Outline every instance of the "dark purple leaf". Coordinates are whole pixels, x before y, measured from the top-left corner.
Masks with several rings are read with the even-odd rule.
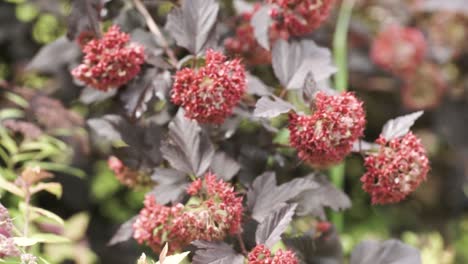
[[[445,11],[450,12],[455,12],[464,14],[468,14],[468,6],[466,0],[452,0],[448,1],[432,0],[426,0],[421,3],[421,7],[418,8],[424,11],[437,12]]]
[[[68,41],[65,37],[61,37],[56,40],[42,47],[27,66],[26,69],[28,70],[37,71],[41,73],[46,73],[50,74],[59,72],[61,68],[70,63],[78,57],[80,53],[78,46],[73,42]]]
[[[319,82],[329,78],[332,74],[336,72],[336,68],[332,64],[331,54],[328,49],[317,46],[312,40],[292,41],[290,43],[284,40],[279,40],[274,43],[272,54],[272,64],[275,75],[283,86],[289,89],[302,89],[304,85],[304,82],[308,74],[311,73],[315,81]]]
[[[351,207],[351,202],[347,195],[342,191],[334,187],[327,179],[324,175],[312,175],[305,178],[318,184],[317,188],[309,189],[303,192],[294,199],[298,204],[297,211],[296,213],[299,215],[312,215],[324,219],[326,218],[324,208],[328,207],[336,211],[346,209]]]
[[[264,244],[270,248],[274,245],[281,240],[281,236],[287,228],[292,220],[297,204],[293,204],[287,205],[287,204],[276,210],[266,217],[264,219],[259,225],[256,232],[256,244]]]
[[[86,104],[90,104],[100,102],[110,98],[117,94],[118,89],[113,89],[105,92],[91,87],[85,87],[81,92],[79,99],[82,103]]]
[[[270,50],[269,34],[269,28],[272,22],[270,15],[271,6],[269,5],[263,5],[252,17],[251,22],[250,22],[254,30],[254,35],[258,43],[264,48],[268,50]]]
[[[421,259],[419,251],[415,248],[411,246],[405,244],[400,241],[393,239],[382,242],[374,241],[365,241],[360,243],[352,252],[351,257],[350,264],[372,264],[376,263],[389,264],[416,264],[421,263]]]
[[[384,126],[382,130],[381,134],[385,139],[389,140],[403,136],[409,132],[411,127],[412,127],[417,119],[422,116],[424,112],[423,111],[419,111],[410,114],[398,117],[394,119],[389,120]]]
[[[212,161],[214,154],[214,148],[206,134],[202,132],[201,128],[195,121],[187,119],[184,115],[183,109],[179,109],[177,115],[169,125],[169,132],[168,139],[162,146],[161,150],[165,159],[170,163],[173,168],[193,175],[200,176],[208,169]]]
[[[109,247],[110,246],[129,240],[133,235],[133,227],[132,227],[137,218],[137,216],[135,216],[130,219],[121,225],[108,243]]]
[[[225,153],[221,151],[218,151],[214,156],[211,164],[210,167],[217,176],[217,177],[222,179],[225,181],[229,181],[239,172],[240,168],[240,164]]]
[[[100,137],[106,140],[114,142],[116,141],[123,140],[119,127],[126,122],[120,116],[116,115],[107,115],[100,118],[94,118],[87,121],[88,126]]]
[[[231,246],[223,242],[216,242],[198,241],[191,243],[198,248],[197,249],[193,258],[193,264],[244,264],[244,257],[240,254],[234,251]]]
[[[248,72],[246,76],[247,82],[247,93],[260,96],[265,96],[272,95],[272,94],[269,87],[265,84],[257,77],[249,73]]]
[[[337,95],[340,93],[335,90],[329,87],[328,80],[316,81],[312,72],[309,72],[304,81],[303,92],[306,97],[306,99],[310,100],[314,98],[315,94],[320,91],[330,95]]]
[[[119,159],[123,161],[125,165],[135,169],[149,169],[158,166],[162,157],[160,152],[161,132],[161,128],[157,125],[153,123],[149,123],[145,125],[138,125],[132,124],[120,116],[114,115],[107,115],[101,118],[97,118],[88,120],[88,125],[98,136],[107,141],[110,141],[111,143],[121,141],[125,142],[127,146],[118,148],[116,149],[115,153]]]
[[[278,97],[274,96],[263,96],[257,101],[253,115],[256,117],[269,118],[273,118],[290,111],[295,109],[294,105],[290,104],[289,102],[285,101]]]
[[[96,36],[100,36],[100,12],[102,4],[100,0],[72,0],[71,12],[68,18],[68,28],[67,37],[69,40],[73,40],[77,38],[82,32],[88,32],[93,34]]]
[[[252,218],[260,222],[274,210],[277,208],[277,205],[284,203],[293,199],[306,190],[312,189],[318,187],[317,183],[309,179],[301,178],[294,179],[291,181],[278,186],[276,184],[275,172],[265,172],[254,180],[252,186],[247,193],[247,205],[252,214]]]
[[[131,119],[139,119],[147,109],[147,103],[157,95],[161,98],[165,98],[171,85],[171,76],[168,71],[160,72],[155,68],[151,68],[146,70],[143,76],[136,79],[129,83],[123,93],[121,94],[120,99],[124,102],[127,113]]]
[[[335,228],[332,226],[329,230],[316,237],[312,234],[307,234],[303,236],[288,238],[283,237],[282,241],[286,244],[287,247],[292,248],[296,252],[298,257],[301,261],[301,263],[312,264],[339,264],[343,263],[343,252],[340,240]]]
[[[185,173],[172,169],[159,168],[155,168],[151,177],[152,180],[157,183],[150,193],[155,196],[157,201],[162,204],[166,204],[170,202],[174,203],[180,201],[186,193],[186,188],[188,184]]]
[[[193,54],[197,54],[206,48],[206,46],[212,36],[215,32],[215,25],[219,9],[219,4],[213,0],[191,0],[189,1],[184,1],[181,7],[173,9],[168,16],[166,28],[176,41],[178,45],[187,49]]]

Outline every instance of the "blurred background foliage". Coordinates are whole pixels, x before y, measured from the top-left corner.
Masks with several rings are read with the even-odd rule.
[[[468,205],[466,180],[468,176],[467,102],[468,98],[468,48],[466,44],[468,37],[468,15],[441,12],[413,12],[411,8],[415,1],[405,0],[362,0],[357,2],[352,20],[349,46],[350,52],[350,89],[355,91],[365,101],[368,119],[366,134],[368,140],[376,139],[385,121],[412,107],[403,103],[400,80],[376,68],[369,60],[368,52],[370,43],[382,23],[396,22],[419,27],[433,44],[432,55],[448,84],[446,93],[437,97],[435,106],[426,109],[426,114],[415,129],[427,148],[431,159],[432,168],[428,180],[407,200],[399,204],[386,206],[370,206],[369,197],[361,190],[359,178],[364,172],[361,156],[353,156],[347,159],[345,187],[353,202],[352,208],[344,212],[344,225],[341,237],[346,254],[364,238],[385,239],[391,237],[397,237],[421,250],[424,264],[468,263]],[[68,152],[70,164],[80,170],[74,170],[67,166],[56,169],[56,179],[63,184],[63,196],[59,201],[49,194],[42,194],[37,197],[36,204],[59,215],[66,220],[65,235],[75,242],[69,245],[49,245],[45,247],[47,258],[57,264],[67,259],[77,263],[133,263],[143,249],[131,242],[107,248],[106,244],[118,225],[133,216],[141,207],[144,192],[132,191],[120,184],[107,166],[105,147],[90,151],[87,141],[85,132],[81,123],[82,133],[78,137],[59,129],[53,132],[42,126],[47,135],[32,141],[38,144],[45,143],[48,149],[36,149],[30,158],[64,163]],[[57,88],[57,83],[52,76],[40,75],[26,71],[25,66],[42,46],[55,40],[66,32],[66,19],[70,6],[69,0],[0,0],[0,79],[27,89],[47,94],[63,103],[65,107],[84,118],[91,112],[107,105],[94,105],[91,110],[75,100],[77,92],[73,92],[74,86]],[[336,17],[331,17],[327,25],[316,33],[316,40],[329,48]],[[18,107],[18,112],[2,103],[0,115],[22,115],[27,106]],[[246,121],[240,127],[240,134],[256,133],[260,129],[256,124]],[[162,17],[172,7],[170,1],[159,1],[163,3],[151,10]],[[12,156],[7,152],[2,175],[22,164],[11,163]],[[413,100],[424,100],[424,96],[431,93],[431,87],[423,87],[414,96]],[[125,1],[105,1],[111,18],[114,6],[125,6]],[[12,208],[17,202],[14,197],[2,193],[2,202]],[[228,8],[223,19],[228,19],[233,14],[231,1],[224,0],[223,4]],[[444,47],[453,53],[446,58],[439,54]],[[279,132],[274,141],[281,143],[286,137]],[[11,137],[6,131],[0,130],[0,138]],[[268,73],[269,69],[254,69],[257,74]],[[2,92],[2,102],[8,94]],[[83,243],[85,237],[89,243]]]

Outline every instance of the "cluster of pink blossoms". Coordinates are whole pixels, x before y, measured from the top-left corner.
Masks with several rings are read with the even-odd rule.
[[[281,249],[276,252],[274,256],[272,254],[270,250],[264,245],[257,245],[248,255],[248,264],[298,264],[299,262],[295,255],[293,251],[287,250],[281,250]]]
[[[245,94],[246,88],[246,83],[245,70],[239,59],[228,61],[222,53],[211,50],[206,51],[205,65],[197,69],[186,68],[178,71],[176,74],[171,96],[172,103],[183,107],[187,118],[194,119],[201,123],[209,123],[220,124],[224,122],[225,118],[231,115],[234,108]]]
[[[256,11],[260,8],[260,4],[256,4],[252,12],[246,12],[242,14],[238,17],[238,24],[236,27],[235,35],[226,39],[224,43],[225,48],[229,53],[237,55],[241,57],[247,64],[252,65],[258,65],[267,64],[271,63],[271,53],[258,44],[254,35],[254,30],[250,23],[251,18]]]
[[[152,180],[146,175],[130,168],[124,165],[122,161],[114,156],[108,157],[108,166],[114,173],[119,182],[129,187],[141,186],[150,185]]]
[[[392,25],[380,32],[374,40],[371,49],[371,57],[374,63],[387,70],[404,77],[412,74],[420,66],[424,59],[426,53],[427,45],[426,41],[422,32],[415,28],[403,27],[396,25]]]
[[[0,203],[0,258],[8,257],[12,257],[19,256],[20,252],[16,246],[12,238],[13,226],[12,222],[7,209]]]
[[[88,85],[97,89],[104,91],[124,85],[136,76],[140,72],[141,66],[144,62],[144,50],[143,46],[133,43],[128,44],[130,37],[127,33],[121,32],[119,27],[114,25],[106,32],[102,38],[90,40],[83,45],[82,49],[85,54],[82,64],[72,70],[72,75],[79,80]]]
[[[395,203],[403,200],[406,196],[412,192],[426,179],[429,168],[429,162],[424,148],[420,140],[411,132],[405,135],[405,136],[388,140],[380,136],[376,142],[381,146],[377,152],[369,154],[365,159],[365,164],[367,171],[362,177],[363,189],[371,195],[372,203],[377,204]]]
[[[195,181],[188,187],[187,192],[192,197],[186,205],[179,204],[170,207],[158,204],[155,200],[154,196],[150,195],[145,198],[144,207],[141,211],[138,218],[133,226],[134,230],[134,238],[140,243],[147,243],[155,252],[159,252],[167,241],[171,246],[171,252],[188,245],[195,240],[200,240],[213,241],[222,240],[229,234],[236,234],[240,232],[243,209],[242,202],[242,197],[239,197],[230,184],[216,178],[215,174],[207,173],[203,180],[199,179]]]
[[[316,29],[327,19],[334,4],[334,0],[267,0],[268,3],[277,5],[272,10],[270,15],[274,21],[270,30],[273,35],[276,35],[281,38],[289,38],[289,36],[302,36],[310,33]]]
[[[342,93],[341,95],[328,95],[323,92],[317,92],[315,99],[315,108],[313,114],[308,116],[291,113],[289,117],[290,144],[297,149],[299,158],[305,161],[318,166],[326,166],[337,163],[350,153],[354,142],[362,136],[365,126],[365,112],[363,108],[363,103],[355,97],[353,93],[349,92]]]

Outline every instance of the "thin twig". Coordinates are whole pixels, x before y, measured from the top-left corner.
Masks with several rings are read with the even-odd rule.
[[[149,29],[155,36],[158,42],[164,50],[166,54],[167,54],[169,58],[169,62],[172,66],[177,67],[178,63],[178,61],[174,53],[171,48],[170,48],[168,43],[158,26],[143,3],[139,0],[133,0],[135,6],[144,18]]]
[[[241,236],[241,233],[238,233],[237,236],[237,238],[239,242],[243,255],[247,256],[248,255],[248,251],[247,251],[243,240]]]

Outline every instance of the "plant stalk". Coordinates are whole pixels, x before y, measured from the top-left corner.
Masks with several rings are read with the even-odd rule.
[[[163,48],[169,59],[169,63],[174,67],[177,68],[178,62],[178,61],[172,49],[170,48],[168,43],[158,26],[145,6],[141,1],[142,0],[133,0],[133,2],[136,8],[144,18],[149,29],[155,36],[157,41],[161,46]]]
[[[334,61],[338,69],[334,79],[335,87],[338,92],[343,92],[347,90],[348,84],[348,69],[347,38],[350,20],[355,0],[343,0],[340,9],[333,41],[333,47]],[[345,162],[343,162],[329,169],[331,180],[336,187],[340,189],[344,189]],[[343,214],[333,213],[331,219],[338,231],[342,231],[344,224],[344,219]]]

